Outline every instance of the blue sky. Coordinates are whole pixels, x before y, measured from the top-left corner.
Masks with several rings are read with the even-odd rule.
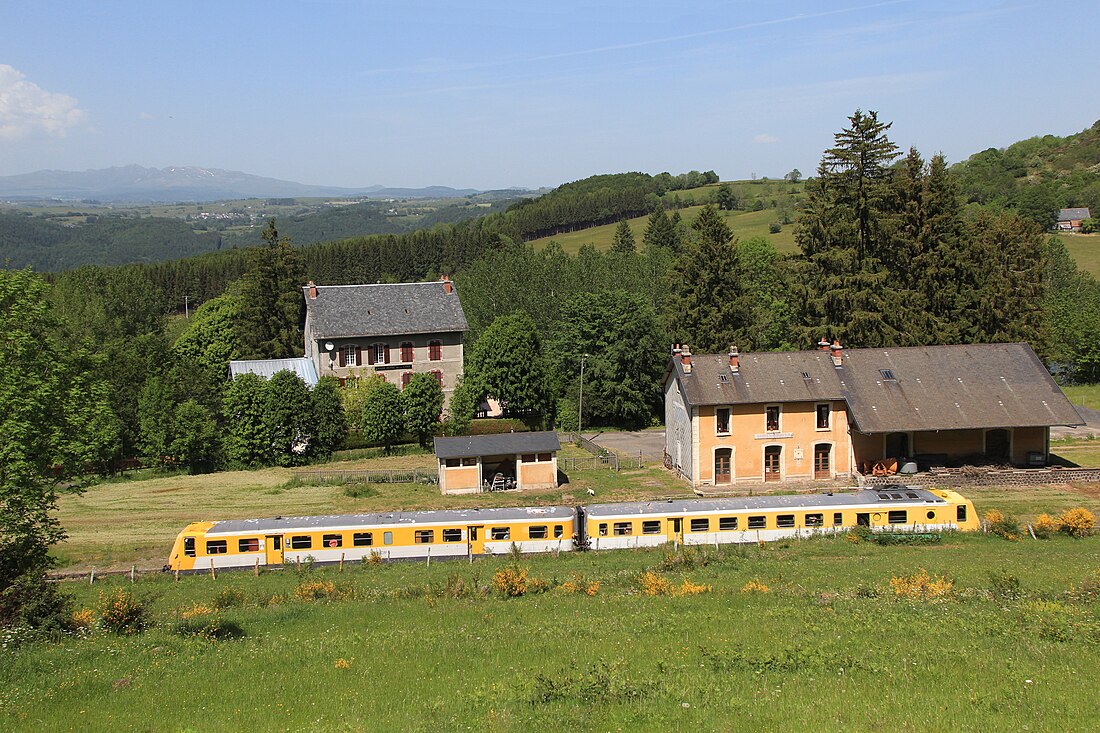
[[[955,1],[837,2],[574,2],[297,2],[69,2],[10,0],[0,6],[0,176],[48,168],[73,170],[121,165],[216,167],[315,184],[472,187],[543,186],[607,172],[715,169],[723,179],[781,175],[795,167],[808,175],[854,108],[874,109],[893,124],[893,141],[957,161],[979,150],[1038,134],[1077,132],[1100,118],[1100,3]]]

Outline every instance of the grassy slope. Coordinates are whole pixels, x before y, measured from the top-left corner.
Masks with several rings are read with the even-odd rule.
[[[1058,235],[1064,243],[1069,253],[1077,263],[1078,267],[1090,273],[1094,276],[1100,278],[1100,234],[1086,235],[1082,234],[1062,233]]]
[[[1075,404],[1083,406],[1088,408],[1100,410],[1100,385],[1075,385],[1062,387],[1067,397]]]
[[[710,585],[711,593],[681,598],[640,596],[636,573],[662,562],[660,550],[524,558],[532,575],[560,583],[578,572],[603,584],[595,597],[554,592],[507,600],[488,593],[446,593],[447,586],[486,587],[505,558],[465,563],[399,564],[294,572],[185,577],[175,584],[166,576],[142,577],[133,589],[151,602],[153,629],[134,637],[99,634],[7,651],[0,669],[0,730],[38,730],[579,730],[928,731],[1079,730],[1095,717],[1100,657],[1098,604],[1065,597],[1067,589],[1100,567],[1100,539],[1009,542],[980,535],[955,537],[936,547],[881,547],[832,539],[725,550],[707,566],[665,571],[668,578]],[[237,589],[241,602],[224,615],[243,629],[245,638],[215,642],[171,633],[179,614],[198,602],[209,604],[225,589]],[[898,600],[889,591],[889,579],[921,569],[956,580],[956,597],[940,602]],[[344,600],[296,601],[292,589],[308,581],[333,581]],[[1019,577],[1023,598],[994,597],[989,591],[994,570]],[[79,605],[97,606],[97,593],[129,583],[117,577],[95,588],[71,583]],[[751,578],[769,585],[768,594],[740,591]]]
[[[797,247],[794,241],[794,225],[784,225],[781,232],[777,234],[769,234],[768,228],[770,223],[777,220],[777,215],[774,209],[767,209],[753,212],[721,212],[726,221],[740,239],[747,239],[754,236],[764,236],[781,252],[788,253],[796,251]],[[597,249],[605,250],[610,248],[615,230],[619,224],[615,223],[556,235],[531,241],[532,246],[539,248],[555,240],[568,254],[576,253],[583,244],[593,244]],[[640,246],[648,220],[647,216],[627,220],[635,237],[636,243]],[[681,210],[681,216],[689,224],[695,220],[703,206],[695,206]]]

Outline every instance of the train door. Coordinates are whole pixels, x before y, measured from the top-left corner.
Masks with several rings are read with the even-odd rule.
[[[684,539],[683,534],[683,519],[678,517],[668,519],[668,527],[669,533],[668,537],[669,541],[673,541],[682,544]]]
[[[471,525],[467,527],[467,533],[468,555],[472,556],[484,554],[484,527],[480,525]]]
[[[281,565],[283,561],[282,535],[265,535],[265,563],[268,565]]]
[[[870,514],[865,512],[857,513],[857,526],[871,527]]]

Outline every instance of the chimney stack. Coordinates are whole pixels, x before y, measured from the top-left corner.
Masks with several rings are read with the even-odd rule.
[[[817,344],[820,351],[829,351],[830,347],[829,341],[823,336]]]
[[[680,356],[681,362],[685,375],[690,375],[692,370],[691,353],[687,344],[683,344],[681,350]]]
[[[829,348],[830,348],[832,360],[835,367],[842,367],[842,348],[839,340],[834,340]]]
[[[444,274],[442,278],[443,287],[446,294],[450,294],[453,293],[453,285],[448,275]]]
[[[318,294],[317,287],[312,280],[308,282],[309,294],[309,300],[315,300]]]
[[[729,354],[729,363],[731,372],[735,374],[739,372],[739,353],[737,345],[733,345],[730,349]]]

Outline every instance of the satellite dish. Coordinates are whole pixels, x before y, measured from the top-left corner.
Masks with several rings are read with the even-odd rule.
[[[324,346],[325,350],[330,352],[334,350],[335,346],[333,342],[331,341],[325,341]]]

